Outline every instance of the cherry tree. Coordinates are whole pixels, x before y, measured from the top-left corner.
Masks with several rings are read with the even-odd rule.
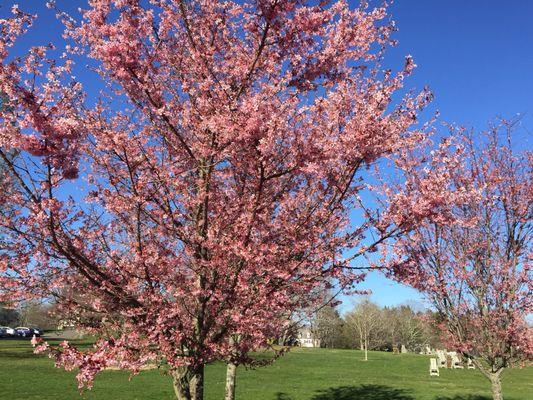
[[[533,310],[531,293],[533,282],[531,273],[533,192],[532,179],[533,156],[529,151],[516,152],[511,141],[512,124],[504,123],[483,135],[475,136],[462,130],[455,135],[454,142],[442,147],[435,157],[435,166],[454,165],[448,176],[447,191],[467,193],[453,210],[452,224],[433,219],[398,241],[398,254],[407,260],[396,272],[396,277],[422,291],[438,311],[441,330],[445,344],[469,358],[491,382],[494,400],[502,399],[501,374],[504,369],[531,360],[533,356],[533,331],[526,319]],[[415,173],[408,183],[415,193],[423,183]]]
[[[431,98],[427,91],[407,95],[395,105],[391,100],[415,65],[409,56],[401,73],[383,72],[380,63],[393,31],[384,8],[350,8],[347,2],[271,0],[235,2],[168,0],[89,0],[79,22],[58,11],[66,27],[67,49],[58,60],[48,55],[54,46],[34,46],[23,56],[9,55],[13,46],[35,19],[14,6],[12,17],[0,21],[0,92],[5,94],[0,116],[0,156],[6,165],[5,190],[0,195],[3,204],[0,233],[6,239],[0,250],[0,299],[55,297],[58,308],[99,337],[90,351],[81,351],[66,341],[56,348],[39,342],[37,351],[47,351],[66,369],[78,368],[79,386],[90,386],[96,374],[110,365],[136,372],[147,363],[163,364],[172,376],[177,399],[203,399],[204,364],[216,360],[247,362],[251,351],[264,347],[286,329],[288,312],[310,305],[334,281],[346,288],[363,278],[341,254],[349,247],[359,256],[409,229],[417,218],[395,218],[395,210],[374,215],[367,210],[359,224],[350,223],[350,209],[363,206],[361,196],[368,167],[383,158],[392,159],[424,142],[425,132],[415,128],[418,113]],[[73,77],[74,57],[90,59],[106,88],[98,100],[89,102],[81,83]],[[15,160],[6,154],[17,151]]]

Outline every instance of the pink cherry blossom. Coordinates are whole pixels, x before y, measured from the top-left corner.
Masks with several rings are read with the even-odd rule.
[[[440,324],[446,345],[470,358],[491,381],[495,400],[501,400],[500,375],[503,369],[529,362],[533,359],[533,330],[526,319],[533,312],[531,259],[532,253],[533,168],[531,152],[526,151],[518,152],[513,147],[510,123],[505,122],[500,126],[493,127],[486,135],[474,135],[464,130],[458,130],[453,140],[433,153],[433,161],[426,173],[412,174],[409,180],[410,194],[398,196],[394,200],[402,207],[414,200],[418,202],[418,208],[440,209],[434,204],[425,204],[419,196],[442,205],[451,202],[456,204],[439,214],[424,212],[428,218],[409,234],[399,239],[395,244],[396,266],[394,270],[396,279],[409,284],[423,292],[439,312]],[[428,175],[443,177],[428,182]],[[437,192],[435,196],[423,195],[428,190]]]
[[[99,338],[91,351],[78,350],[68,343],[55,347],[39,345],[67,369],[78,368],[80,386],[90,385],[97,372],[111,365],[137,372],[146,363],[164,364],[173,375],[178,399],[203,398],[203,366],[212,360],[250,361],[249,352],[266,346],[283,332],[291,311],[321,301],[323,291],[336,283],[349,290],[365,276],[344,254],[351,248],[358,257],[411,228],[414,222],[432,213],[441,199],[425,200],[425,194],[433,196],[440,183],[428,178],[414,219],[404,215],[403,203],[410,199],[397,192],[393,208],[378,214],[360,200],[369,168],[379,160],[400,158],[424,142],[425,130],[415,128],[418,113],[431,99],[429,92],[406,96],[397,105],[391,101],[415,66],[410,56],[398,74],[383,70],[380,64],[393,30],[384,8],[350,7],[346,1],[321,1],[261,0],[256,2],[155,0],[90,0],[80,22],[58,11],[66,27],[67,51],[59,61],[49,58],[50,47],[34,47],[25,57],[8,58],[11,46],[34,19],[15,8],[13,17],[0,21],[0,91],[6,99],[0,111],[0,153],[9,185],[0,195],[3,203],[0,233],[5,240],[0,251],[0,298],[54,297],[59,312]],[[109,87],[92,106],[81,85],[72,75],[72,54],[97,64],[101,80]],[[364,211],[365,219],[351,222],[350,213],[354,207]]]

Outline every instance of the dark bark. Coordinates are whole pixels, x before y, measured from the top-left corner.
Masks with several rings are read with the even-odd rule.
[[[177,400],[191,400],[190,385],[190,368],[185,366],[176,368],[172,373],[173,381],[173,386],[176,397]]]
[[[203,400],[204,372],[204,366],[201,365],[196,367],[186,366],[176,368],[172,373],[173,381],[173,385],[176,397],[177,400]]]
[[[203,400],[204,396],[204,365],[200,365],[194,369],[192,373],[192,377],[190,386],[191,396],[191,400]]]

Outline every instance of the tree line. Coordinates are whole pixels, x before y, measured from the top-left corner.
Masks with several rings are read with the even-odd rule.
[[[435,347],[441,345],[437,330],[435,328],[434,315],[429,311],[415,311],[411,305],[402,305],[391,307],[381,307],[370,300],[366,299],[357,303],[342,316],[335,307],[327,306],[318,311],[315,318],[311,319],[309,326],[314,336],[320,340],[321,347],[330,348],[340,348],[368,350],[393,351],[394,346],[401,351],[402,344],[409,352],[425,352],[426,346]]]
[[[62,318],[54,312],[54,306],[51,304],[42,303],[42,302],[31,301],[29,302],[25,302],[14,307],[7,304],[0,304],[0,326],[7,326],[12,327],[23,326],[39,328],[43,330],[57,330]]]

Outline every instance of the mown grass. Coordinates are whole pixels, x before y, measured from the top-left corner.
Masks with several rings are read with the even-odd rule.
[[[441,377],[430,377],[428,373],[429,357],[413,354],[393,355],[389,353],[370,352],[369,361],[363,362],[359,350],[295,349],[272,365],[254,370],[240,369],[238,375],[237,400],[490,400],[490,386],[484,377],[476,370],[441,370]],[[46,357],[33,355],[29,341],[0,340],[0,397],[11,400],[118,400],[173,399],[173,392],[169,377],[157,370],[145,371],[131,378],[127,372],[115,371],[105,371],[99,375],[92,390],[79,394],[74,372],[67,372],[54,368],[52,361]],[[533,368],[507,370],[503,376],[505,400],[533,400]],[[225,371],[223,364],[212,364],[206,369],[206,400],[222,400]]]

